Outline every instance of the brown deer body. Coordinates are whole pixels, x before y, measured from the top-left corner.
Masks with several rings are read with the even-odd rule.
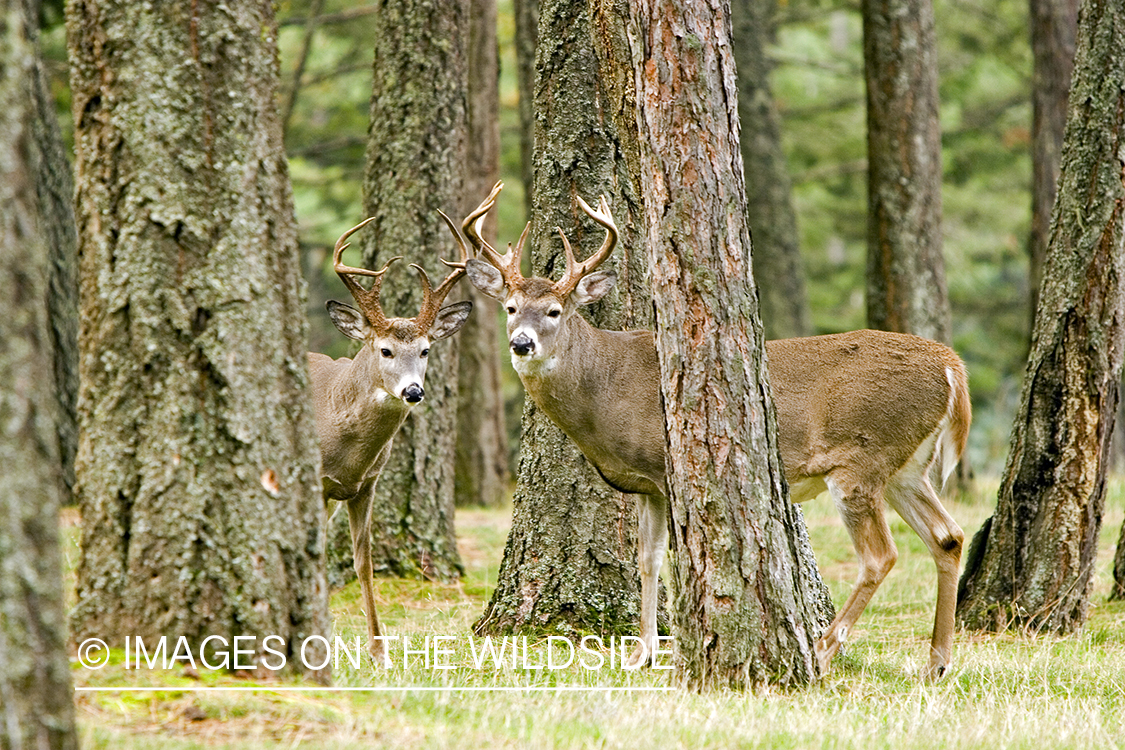
[[[354,358],[335,359],[316,353],[307,354],[320,448],[322,488],[325,502],[337,501],[347,505],[355,571],[359,580],[368,633],[368,650],[378,662],[383,655],[382,630],[376,613],[371,552],[371,513],[376,481],[388,459],[392,441],[414,405],[422,401],[427,358],[432,343],[454,334],[464,323],[472,307],[469,301],[441,307],[444,298],[463,274],[468,251],[454,225],[442,214],[461,250],[461,263],[446,263],[454,270],[434,290],[424,270],[415,265],[423,287],[423,306],[415,318],[387,318],[380,307],[379,294],[384,275],[395,257],[380,272],[349,267],[340,261],[348,237],[370,222],[371,218],[347,231],[336,243],[333,259],[335,270],[356,301],[358,309],[331,300],[328,304],[329,315],[340,332],[363,343]],[[367,291],[352,277],[361,275],[375,278],[372,287]],[[484,204],[464,220],[469,224],[487,211]]]
[[[963,533],[941,504],[928,479],[929,468],[940,455],[944,480],[963,451],[971,418],[965,370],[959,357],[946,346],[913,336],[873,330],[767,342],[766,351],[784,471],[795,503],[811,499],[827,488],[851,536],[861,565],[857,585],[815,648],[822,674],[898,556],[883,511],[884,498],[924,540],[938,568],[938,595],[927,675],[936,678],[947,672],[951,659],[957,577]],[[583,210],[608,230],[601,250],[579,265],[564,237],[568,271],[559,282],[519,275],[519,257],[526,231],[515,248],[502,257],[470,230],[469,238],[488,262],[470,260],[466,267],[471,283],[506,306],[513,363],[530,397],[574,441],[609,484],[622,491],[641,494],[638,560],[642,584],[641,646],[633,656],[633,663],[645,660],[656,636],[657,579],[667,544],[667,504],[664,424],[659,392],[660,374],[653,333],[646,331],[613,332],[594,328],[576,310],[608,293],[615,279],[613,273],[595,270],[613,248],[617,233],[604,198],[597,212],[578,199]]]

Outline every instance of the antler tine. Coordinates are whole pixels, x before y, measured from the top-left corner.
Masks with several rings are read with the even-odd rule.
[[[607,234],[600,248],[582,263],[576,261],[569,243],[564,235],[563,240],[567,266],[563,278],[556,282],[555,287],[559,294],[563,295],[571,293],[582,278],[593,271],[606,260],[615,246],[618,234],[606,197],[600,195],[598,211],[592,208],[578,195],[577,201],[581,209],[596,222],[606,228]]]
[[[388,322],[379,302],[380,289],[384,275],[391,264],[402,257],[398,256],[389,259],[381,270],[375,271],[369,269],[351,267],[343,264],[341,260],[343,251],[351,244],[345,241],[353,234],[376,218],[372,216],[347,231],[335,243],[333,254],[333,268],[349,291],[370,324],[378,330],[386,330]],[[366,276],[373,277],[374,281],[370,290],[365,290],[353,276]]]
[[[462,221],[462,229],[471,240],[475,240],[486,244],[480,236],[481,225],[487,213],[494,205],[499,194],[503,187],[503,181],[498,181],[493,187],[488,196]]]
[[[498,195],[503,186],[503,182],[497,182],[488,196],[462,223],[462,228],[471,243],[481,256],[500,271],[506,284],[510,285],[522,277],[520,270],[520,260],[524,243],[530,224],[526,226],[514,250],[509,242],[509,251],[501,256],[493,246],[481,237],[480,230],[484,217],[493,206]]]

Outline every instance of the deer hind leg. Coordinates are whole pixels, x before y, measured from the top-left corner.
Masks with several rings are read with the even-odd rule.
[[[822,676],[826,674],[832,659],[846,639],[875,592],[897,560],[897,551],[883,512],[881,493],[873,493],[830,476],[826,481],[830,494],[850,535],[859,560],[859,573],[856,585],[829,628],[814,646]]]
[[[349,526],[351,532],[354,566],[360,584],[362,602],[366,618],[368,637],[368,651],[378,666],[383,663],[384,649],[381,637],[383,633],[377,614],[375,605],[374,584],[371,554],[371,517],[373,494],[373,484],[365,486],[355,498],[348,502]]]
[[[936,565],[938,578],[937,598],[930,657],[925,677],[930,680],[936,680],[948,673],[951,663],[959,566],[964,537],[962,530],[943,507],[926,474],[922,472],[920,476],[896,476],[888,486],[887,497],[890,504],[925,543]]]
[[[627,668],[638,667],[649,659],[656,646],[659,575],[666,551],[668,538],[667,500],[663,495],[641,496],[637,506],[638,514],[638,564],[641,581],[641,642],[633,651],[626,663]]]

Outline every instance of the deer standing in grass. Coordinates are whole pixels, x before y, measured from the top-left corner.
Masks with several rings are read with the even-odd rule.
[[[454,270],[434,289],[421,266],[411,264],[419,274],[423,292],[421,309],[415,318],[386,318],[378,299],[383,279],[394,257],[379,271],[348,267],[340,261],[349,237],[371,221],[372,217],[345,232],[335,244],[332,266],[354,298],[359,309],[332,300],[327,303],[329,316],[343,334],[363,343],[353,359],[334,359],[319,353],[308,353],[316,423],[321,449],[322,489],[325,501],[338,501],[347,505],[355,570],[361,586],[362,603],[366,616],[369,652],[378,663],[383,655],[382,630],[376,613],[371,555],[372,506],[376,481],[388,458],[394,436],[413,407],[424,398],[423,385],[431,343],[448,337],[460,330],[471,310],[471,302],[460,302],[441,308],[444,299],[464,273],[468,250],[450,219],[441,213],[461,251],[460,263],[444,262]],[[492,203],[487,200],[464,220],[466,224],[487,212]],[[355,276],[373,277],[372,287],[366,291]]]
[[[957,578],[964,533],[940,504],[927,472],[940,456],[942,479],[947,478],[964,450],[971,418],[966,373],[960,358],[945,345],[910,335],[867,330],[765,343],[784,473],[794,502],[804,502],[828,490],[852,539],[860,564],[857,584],[833,622],[814,646],[822,675],[898,556],[884,513],[884,498],[924,541],[938,568],[938,593],[927,677],[937,679],[950,668]],[[597,270],[616,244],[617,231],[605,197],[596,211],[579,198],[580,209],[607,230],[604,242],[594,254],[580,264],[560,229],[567,266],[561,281],[520,275],[520,258],[528,228],[503,257],[482,238],[470,222],[465,233],[483,259],[470,259],[465,266],[470,283],[505,306],[512,362],[529,396],[572,439],[609,484],[622,492],[639,494],[639,567],[641,579],[641,643],[630,657],[631,666],[644,662],[655,645],[658,577],[667,545],[667,496],[664,424],[659,387],[661,375],[652,331],[611,331],[594,328],[576,310],[603,297],[617,280],[613,271]]]

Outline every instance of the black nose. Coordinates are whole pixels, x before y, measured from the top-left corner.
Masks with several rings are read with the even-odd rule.
[[[409,403],[417,403],[423,400],[424,396],[424,390],[419,386],[415,384],[411,384],[404,389],[403,394],[403,399]]]
[[[524,334],[519,334],[509,342],[513,352],[520,356],[524,356],[530,353],[534,350],[534,343],[529,337]]]

